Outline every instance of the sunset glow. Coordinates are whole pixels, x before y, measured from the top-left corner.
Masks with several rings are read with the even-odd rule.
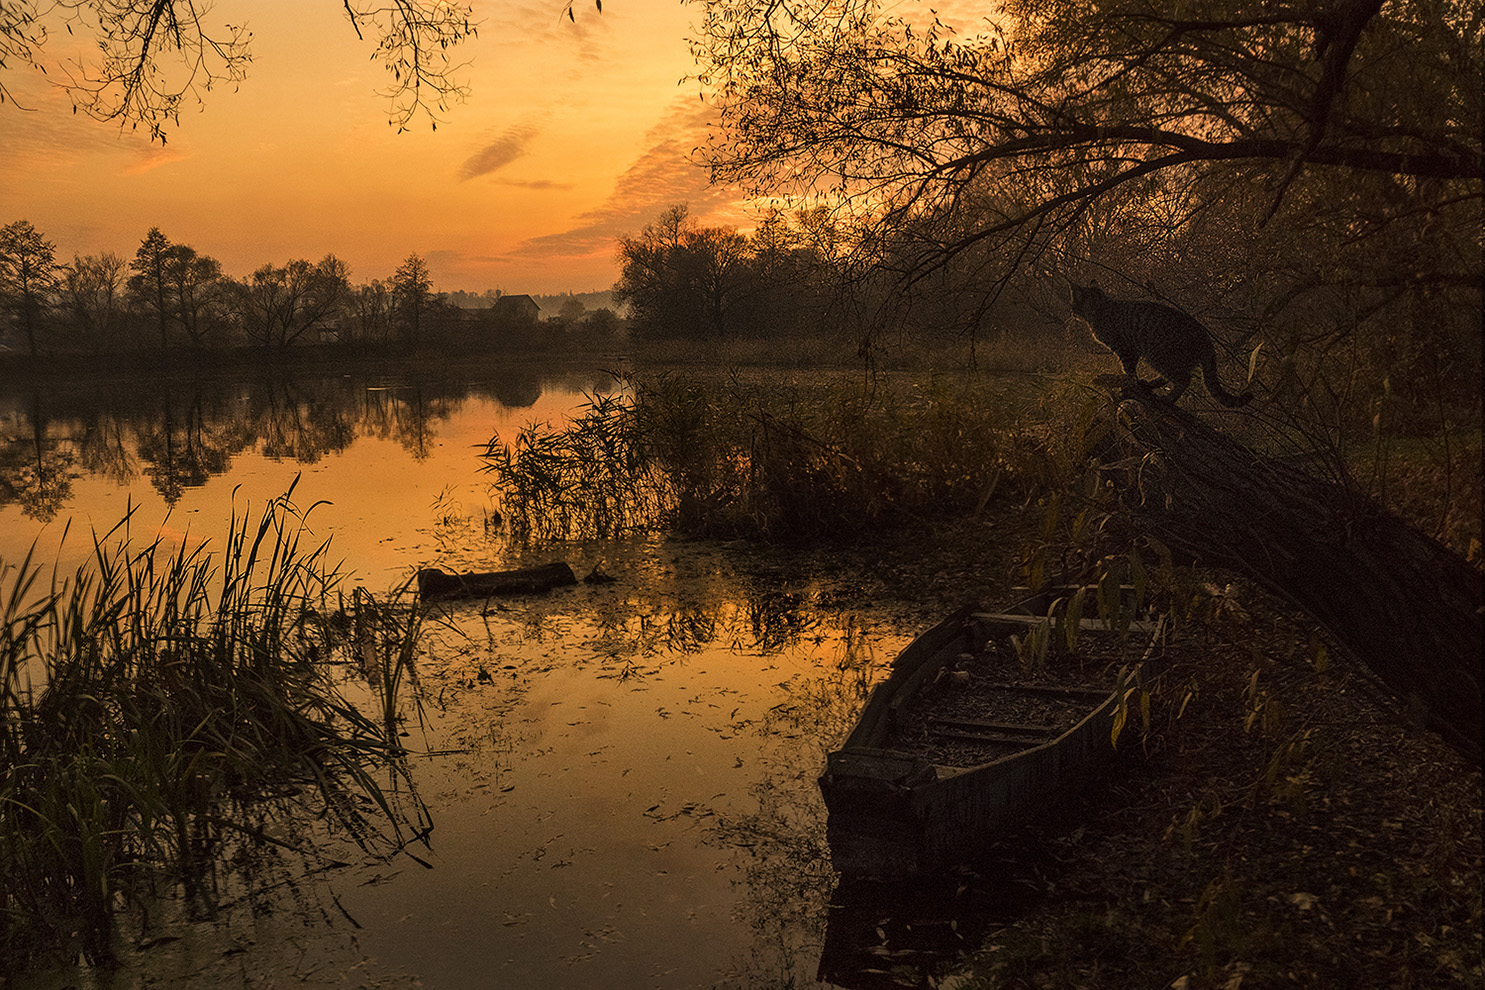
[[[615,238],[635,233],[671,203],[689,203],[694,216],[738,223],[733,193],[712,187],[686,156],[701,140],[707,117],[694,83],[680,83],[691,67],[686,41],[691,10],[674,2],[580,7],[571,23],[552,0],[480,5],[479,36],[462,51],[470,99],[445,113],[435,131],[422,118],[400,135],[387,122],[383,72],[333,0],[310,2],[227,0],[209,15],[250,28],[254,61],[242,86],[215,88],[203,108],[188,107],[164,144],[73,113],[66,95],[36,73],[12,66],[5,81],[21,106],[0,105],[0,221],[29,220],[55,245],[59,260],[108,251],[130,258],[150,226],[221,261],[228,274],[241,277],[262,264],[334,254],[349,263],[353,283],[385,278],[412,252],[427,258],[436,288],[548,293],[605,289],[615,280]]]

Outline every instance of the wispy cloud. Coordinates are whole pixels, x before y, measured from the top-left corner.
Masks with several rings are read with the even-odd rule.
[[[518,188],[539,191],[555,190],[559,191],[571,189],[575,186],[570,182],[561,182],[544,179],[536,180],[496,179],[497,184]]]
[[[125,174],[134,175],[144,174],[156,168],[191,157],[188,153],[181,151],[175,144],[165,146],[152,146],[141,152],[135,161],[123,169]]]
[[[591,70],[611,61],[610,50],[613,44],[613,12],[603,16],[590,5],[575,7],[575,15],[570,21],[561,11],[562,7],[540,0],[521,2],[517,0],[502,5],[498,26],[482,27],[481,36],[499,36],[502,46],[527,46],[531,51],[543,53],[569,52],[576,56],[576,64],[565,71],[571,73]]]
[[[124,131],[76,113],[60,88],[37,83],[34,79],[22,75],[11,82],[9,100],[0,106],[0,125],[4,134],[0,156],[0,173],[24,176],[52,175],[90,159],[106,159],[117,171],[130,171],[129,156],[147,157],[160,149],[139,132]]]
[[[525,155],[528,145],[538,132],[535,126],[528,124],[521,124],[509,128],[502,134],[466,160],[459,170],[460,180],[467,180],[496,171]]]
[[[577,225],[563,232],[530,239],[519,245],[516,253],[529,257],[582,256],[612,250],[617,239],[635,234],[672,204],[688,204],[692,216],[701,219],[735,206],[738,196],[734,190],[711,185],[707,171],[690,160],[691,153],[703,142],[713,112],[693,99],[681,98],[647,134],[648,149],[619,178],[612,193],[602,205],[579,216]]]

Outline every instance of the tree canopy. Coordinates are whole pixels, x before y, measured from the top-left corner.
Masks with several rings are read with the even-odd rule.
[[[1453,394],[1478,395],[1482,195],[1482,6],[1472,0],[1324,0],[1277,6],[1252,0],[1202,0],[1176,5],[1149,0],[1008,0],[979,24],[950,24],[927,7],[871,0],[693,0],[704,10],[693,46],[702,94],[716,106],[722,122],[700,154],[717,178],[759,194],[827,205],[851,239],[862,267],[891,274],[903,287],[943,283],[944,272],[992,303],[1006,289],[1047,292],[1061,277],[1110,278],[1126,292],[1157,292],[1201,306],[1200,316],[1244,314],[1234,328],[1246,336],[1261,328],[1296,372],[1335,356],[1315,341],[1347,340],[1380,389],[1385,376],[1404,398],[1436,396],[1441,376]]]
[[[23,331],[31,354],[37,353],[37,329],[47,296],[57,282],[58,270],[52,242],[45,240],[29,221],[20,220],[0,228],[0,316],[11,316]]]
[[[1147,204],[1184,197],[1192,215],[1239,189],[1253,228],[1273,220],[1302,225],[1322,207],[1364,236],[1410,216],[1479,214],[1481,175],[1481,13],[1478,3],[1425,0],[1340,0],[1277,7],[1246,0],[1204,0],[1175,7],[1152,0],[1012,0],[973,34],[963,34],[924,8],[921,19],[886,13],[875,0],[704,0],[701,33],[693,43],[700,83],[721,112],[723,126],[703,154],[717,177],[762,194],[812,194],[894,230],[931,215],[942,224],[937,243],[951,253],[988,241],[1025,260],[1088,220],[1089,213],[1134,197]],[[1460,281],[1472,275],[1464,258],[1438,276]]]
[[[813,240],[812,216],[774,213],[764,218],[751,238],[730,227],[704,227],[691,216],[686,205],[675,205],[665,210],[636,237],[622,237],[619,248],[620,274],[613,288],[615,302],[627,305],[633,333],[651,339],[684,338],[715,341],[734,338],[811,334],[826,335],[840,328],[840,314],[830,312],[837,276],[827,246]]]

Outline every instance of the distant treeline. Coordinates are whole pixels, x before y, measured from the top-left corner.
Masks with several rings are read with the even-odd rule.
[[[265,264],[240,280],[225,274],[219,261],[152,228],[130,260],[111,252],[58,261],[54,246],[29,221],[20,220],[0,228],[0,349],[36,358],[108,353],[202,354],[248,348],[276,350],[303,346],[386,351],[429,350],[464,353],[602,348],[619,340],[624,322],[608,307],[588,311],[583,299],[606,300],[607,293],[545,297],[435,292],[425,260],[411,254],[388,279],[352,285],[348,265],[330,253],[320,260],[292,259],[282,264]]]
[[[810,338],[837,341],[867,359],[884,346],[913,342],[930,345],[1014,336],[1025,342],[1065,337],[1065,303],[1050,302],[1046,280],[1025,280],[995,290],[993,311],[987,299],[987,286],[956,282],[951,271],[940,269],[915,278],[897,247],[869,246],[849,223],[821,208],[766,212],[750,235],[731,227],[703,226],[681,204],[669,208],[637,235],[620,239],[620,276],[612,292],[614,303],[624,306],[632,337],[638,342],[683,339],[716,342],[744,339]]]

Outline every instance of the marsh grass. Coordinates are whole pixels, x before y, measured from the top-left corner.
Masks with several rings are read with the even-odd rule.
[[[421,692],[417,689],[416,651],[422,632],[422,614],[417,608],[380,602],[363,588],[357,587],[352,596],[353,647],[356,659],[378,705],[385,740],[390,747],[400,749],[402,708],[405,702],[412,705],[421,725],[426,726]],[[415,689],[409,692],[403,689],[410,685]],[[406,585],[401,592],[406,595],[409,589]]]
[[[249,877],[266,856],[314,857],[303,823],[320,823],[366,852],[384,855],[427,833],[430,824],[398,763],[389,718],[370,719],[344,697],[334,679],[336,643],[329,623],[309,621],[323,610],[340,575],[325,560],[327,544],[305,547],[305,516],[291,503],[292,488],[254,520],[234,510],[222,553],[212,554],[204,544],[169,547],[157,539],[141,548],[130,541],[130,517],[93,542],[93,556],[73,574],[44,583],[32,557],[0,571],[0,698],[0,956],[13,972],[48,957],[107,962],[116,954],[121,913],[147,909],[152,898],[183,896],[193,913],[212,912],[228,879]]]
[[[512,536],[521,539],[605,538],[641,529],[673,528],[689,534],[791,540],[859,535],[865,528],[909,519],[978,513],[996,496],[1014,492],[1021,497],[1063,482],[1076,463],[1082,425],[1036,415],[1035,384],[965,375],[914,381],[890,377],[821,379],[806,385],[660,374],[633,381],[625,391],[589,398],[579,415],[562,428],[530,425],[508,440],[493,436],[483,454]]]

